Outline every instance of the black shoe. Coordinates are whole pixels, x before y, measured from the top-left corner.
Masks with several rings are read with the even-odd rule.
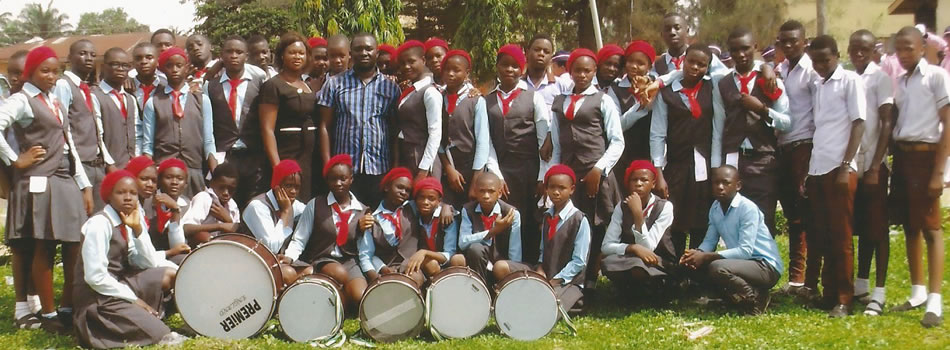
[[[941,326],[943,322],[943,316],[938,316],[932,312],[926,312],[920,323],[924,328],[929,328]]]
[[[59,309],[57,312],[58,318],[65,328],[66,329],[72,329],[73,323],[73,310],[69,310]]]
[[[809,303],[809,307],[825,311],[829,311],[833,309],[836,305],[834,301],[830,301],[820,298],[815,300],[814,300]]]
[[[756,297],[750,313],[753,315],[759,315],[765,313],[769,305],[771,298],[771,296],[768,291],[760,291]]]
[[[908,301],[906,301],[906,302],[891,309],[890,311],[893,312],[901,312],[908,311],[920,308],[924,306],[925,302],[923,302],[917,305],[913,305]]]
[[[67,330],[60,320],[56,317],[49,318],[40,316],[39,318],[41,323],[40,328],[50,333],[62,335],[68,334]]]
[[[851,315],[851,310],[849,306],[842,304],[838,304],[831,309],[827,315],[831,318],[842,318]]]

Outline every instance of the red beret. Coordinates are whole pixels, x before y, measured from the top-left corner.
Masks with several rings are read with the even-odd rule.
[[[447,52],[442,61],[441,64],[444,67],[447,60],[451,57],[456,56],[460,56],[465,58],[470,68],[472,64],[472,60],[470,55],[465,50],[459,49],[454,49]]]
[[[610,57],[615,55],[624,56],[624,50],[617,45],[613,44],[607,44],[598,51],[596,59],[599,62],[603,62],[610,58]]]
[[[133,179],[136,177],[132,173],[126,170],[118,170],[110,173],[105,176],[101,184],[100,189],[100,196],[104,202],[108,203],[108,199],[115,185],[122,179],[127,177]]]
[[[629,56],[634,53],[638,52],[642,53],[647,56],[651,64],[655,61],[656,55],[656,51],[653,46],[649,43],[645,41],[641,40],[635,40],[628,45],[624,53],[625,56]]]
[[[576,182],[576,176],[574,171],[569,167],[565,165],[561,164],[557,164],[550,167],[546,173],[544,178],[544,182],[547,183],[550,177],[556,175],[566,175],[571,178],[572,182]]]
[[[327,40],[322,37],[312,37],[308,39],[307,43],[310,48],[313,48],[321,46],[326,47],[328,44]]]
[[[448,51],[449,48],[447,42],[440,38],[436,37],[433,37],[429,39],[424,43],[424,49],[427,53],[431,48],[436,47],[441,47]]]
[[[323,169],[323,177],[326,178],[328,173],[331,168],[337,165],[345,165],[348,167],[352,168],[353,165],[352,158],[349,154],[337,154],[330,158],[327,163]]]
[[[158,63],[159,67],[164,67],[167,60],[176,55],[183,57],[187,64],[188,60],[188,56],[184,50],[180,48],[176,47],[171,47],[160,54],[158,59]]]
[[[384,188],[389,184],[399,178],[405,177],[412,180],[412,174],[407,168],[403,167],[397,167],[390,170],[382,179],[380,185],[380,189]]]
[[[271,182],[271,188],[277,188],[285,178],[291,175],[302,172],[302,170],[298,163],[294,160],[290,159],[286,159],[279,162],[273,169],[272,177]]]
[[[503,55],[507,55],[515,59],[518,63],[521,69],[524,70],[526,63],[526,57],[523,49],[521,46],[514,44],[506,44],[499,49],[497,55],[499,56]]]
[[[138,156],[131,159],[124,168],[135,176],[138,176],[139,173],[148,167],[155,164],[153,160],[146,156]]]
[[[40,64],[48,59],[57,57],[55,51],[49,47],[45,46],[39,46],[29,51],[26,57],[23,72],[21,77],[25,81],[29,79]]]
[[[624,181],[624,186],[629,183],[630,177],[634,171],[644,169],[648,170],[653,173],[655,179],[659,175],[654,165],[650,161],[646,160],[633,160],[625,172]]]
[[[169,158],[159,164],[158,172],[161,173],[168,169],[173,167],[182,169],[183,171],[187,172],[187,165],[181,160],[177,158]]]
[[[396,48],[391,45],[387,44],[380,44],[377,49],[381,53],[385,52],[391,55],[389,56],[397,56],[397,53]]]
[[[397,49],[396,57],[401,56],[404,51],[414,48],[419,47],[417,48],[423,49],[423,53],[425,51],[425,47],[423,43],[417,40],[409,40],[400,45]]]
[[[413,193],[413,197],[418,196],[419,192],[426,189],[435,190],[441,197],[443,194],[443,188],[439,180],[434,177],[429,176],[419,181],[414,184]]]
[[[573,62],[577,59],[581,57],[587,56],[594,60],[596,65],[598,60],[597,56],[591,50],[584,48],[579,48],[572,51],[570,55],[566,64],[566,68],[570,73]]]

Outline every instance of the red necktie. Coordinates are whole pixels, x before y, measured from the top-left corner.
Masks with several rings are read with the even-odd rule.
[[[125,104],[125,100],[123,98],[118,92],[117,90],[112,90],[111,93],[116,97],[119,102],[124,119],[127,119],[127,109]]]
[[[740,86],[740,92],[744,94],[748,94],[750,93],[750,89],[748,88],[749,82],[756,78],[756,71],[751,71],[748,76],[743,77],[743,76],[737,73],[737,76],[739,80]]]
[[[181,92],[177,90],[173,90],[171,93],[172,103],[172,110],[173,114],[176,118],[181,119],[184,117],[184,112],[182,107],[180,101]]]
[[[207,68],[202,68],[194,73],[194,77],[200,80],[207,71]]]
[[[395,228],[395,234],[397,238],[401,240],[402,231],[401,228],[401,223],[399,219],[401,215],[401,207],[395,211],[395,215],[391,214],[384,213],[380,214],[386,219],[392,223]]]
[[[144,109],[144,104],[147,103],[148,99],[149,99],[151,94],[155,87],[154,85],[143,85],[145,84],[141,85],[141,89],[143,90],[143,107]]]
[[[399,101],[401,105],[402,102],[408,95],[414,91],[415,91],[415,87],[413,86],[409,86],[409,87],[403,90],[400,96]]]
[[[486,216],[482,215],[481,218],[485,230],[490,230],[493,226],[494,221],[497,217],[497,215]]]
[[[92,99],[90,89],[88,85],[84,82],[81,82],[79,85],[80,90],[83,92],[85,98],[85,102],[87,106],[90,111],[93,110]]]
[[[155,205],[157,224],[157,230],[158,234],[163,235],[166,227],[167,222],[169,221],[173,214],[170,211],[164,210],[163,206],[158,202],[156,200]]]
[[[510,108],[510,104],[513,100],[519,96],[522,90],[516,88],[507,99],[502,97],[501,91],[498,92],[498,97],[501,99],[503,116],[506,116]]]
[[[128,233],[125,225],[123,224],[121,224],[119,225],[120,231],[124,240],[128,241]]]
[[[693,117],[696,119],[700,118],[702,114],[702,109],[700,104],[697,98],[699,91],[704,83],[701,79],[694,87],[690,89],[683,87],[681,91],[683,94],[687,96],[689,103],[689,107]]]
[[[447,112],[451,115],[454,111],[455,110],[459,95],[456,93],[452,94],[447,95],[448,102],[447,107]]]
[[[337,245],[341,247],[347,243],[349,228],[348,221],[352,213],[342,211],[338,203],[334,203],[332,207],[334,211],[339,217],[339,221],[336,225],[338,231],[336,241]]]
[[[236,120],[236,105],[238,98],[238,88],[240,84],[243,80],[242,78],[238,78],[229,80],[230,88],[230,92],[228,102],[231,112],[233,120]]]
[[[671,61],[674,65],[677,70],[681,69],[681,65],[685,58],[685,55],[679,57],[675,57],[677,58],[671,57]]]
[[[584,96],[585,95],[579,94],[572,94],[570,97],[570,102],[567,110],[565,116],[567,120],[571,121],[574,119],[575,113],[575,105],[578,100]]]
[[[438,218],[432,218],[432,224],[429,235],[426,237],[428,246],[430,251],[436,251],[436,244],[435,240],[437,233],[439,229],[439,223]]]
[[[554,215],[551,217],[546,219],[548,225],[547,240],[552,240],[557,230],[557,226],[559,221],[559,217],[558,215]]]

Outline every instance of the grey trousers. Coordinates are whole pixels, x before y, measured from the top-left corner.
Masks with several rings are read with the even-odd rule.
[[[765,261],[759,260],[721,259],[710,263],[707,268],[707,277],[716,285],[725,290],[727,294],[738,299],[752,299],[760,292],[766,292],[774,286],[780,278],[780,274]]]

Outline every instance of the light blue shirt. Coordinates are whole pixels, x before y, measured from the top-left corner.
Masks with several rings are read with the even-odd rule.
[[[719,58],[719,57],[714,54],[711,60],[708,70],[710,74],[720,74],[724,75],[726,73],[730,70]],[[668,51],[661,54],[657,59],[666,63],[669,73],[677,70],[676,65],[671,61],[672,56],[671,56]],[[658,75],[656,71],[654,66],[651,66],[650,74],[655,76]],[[686,55],[685,48],[681,57]],[[685,65],[685,57],[683,63]]]
[[[375,244],[372,232],[372,229],[365,231],[362,237],[358,242],[358,256],[360,267],[364,273],[371,271],[377,271],[385,265],[382,260],[375,256]],[[396,229],[395,225],[382,215],[386,214],[394,216],[398,220],[402,220],[401,216],[397,216],[395,212],[385,208],[382,201],[372,215],[376,219],[376,224],[382,229],[385,240],[393,247],[398,247],[400,241],[396,234]],[[403,206],[403,210],[407,210]]]
[[[784,84],[781,79],[776,79],[777,88],[782,91],[781,95],[773,103],[772,107],[768,107],[768,116],[772,121],[766,121],[766,125],[776,130],[783,132],[787,130],[791,127],[791,119],[789,115],[789,100],[785,90]],[[713,82],[718,89],[721,79],[730,77],[734,70],[731,69],[724,72],[719,72],[711,74]],[[721,106],[725,106],[721,93],[717,89],[717,93],[713,94],[714,104],[717,103]],[[754,148],[747,137],[739,147],[743,149],[752,149]],[[737,88],[741,90],[741,84],[738,71],[732,78]],[[748,90],[751,92],[757,82],[753,78],[747,85]],[[762,62],[756,60],[753,71],[758,72]]]
[[[458,239],[459,225],[457,220],[454,220],[449,226],[444,228],[443,246],[440,253],[446,260],[445,266],[452,255],[456,253],[458,245]],[[438,205],[432,215],[432,219],[427,224],[423,219],[414,201],[410,201],[408,206],[411,208],[419,219],[419,222],[424,231],[425,237],[428,238],[432,233],[432,227],[434,223],[439,222],[440,217],[441,217],[442,205]]]
[[[109,98],[108,102],[99,101],[97,95],[92,94],[94,108],[94,112],[101,121],[102,117],[102,103],[111,103],[121,110],[121,103],[125,103],[125,101],[119,101],[112,92],[117,91],[124,98],[129,93],[123,92],[121,88],[115,89],[104,80],[99,82],[99,87]],[[133,157],[141,154],[142,140],[142,124],[140,120],[136,106],[130,106],[126,106],[127,115],[127,119],[131,119],[134,123],[135,135],[135,151]],[[103,152],[110,157],[107,161],[108,164],[112,164],[111,159],[111,153]]]
[[[666,163],[666,143],[668,128],[668,107],[659,93],[653,103],[650,137],[650,155],[656,167],[664,167]],[[720,166],[722,159],[722,132],[725,120],[725,113],[721,99],[713,98],[712,134],[711,151],[709,162],[709,166],[713,168]],[[671,86],[673,92],[677,93],[688,109],[689,101],[685,94],[681,93],[683,87],[681,83],[683,77],[678,77],[672,81]],[[719,89],[710,76],[706,75],[703,79],[703,84],[712,84],[713,96],[720,95]]]
[[[466,210],[462,210],[462,217],[459,232],[459,248],[464,251],[473,243],[480,243],[487,246],[491,246],[491,240],[485,238],[490,231],[486,230],[478,232],[473,232],[472,219],[468,215]],[[520,212],[516,209],[511,209],[515,211],[513,223],[510,228],[509,237],[508,256],[510,260],[521,262],[522,258],[521,233],[521,225]],[[501,205],[497,201],[489,215],[497,215],[496,219],[500,218],[506,214],[501,212]],[[475,213],[482,213],[481,205],[475,205]]]
[[[215,141],[213,131],[213,120],[211,103],[208,95],[203,93],[201,107],[203,147],[204,151],[204,159],[216,152]],[[155,135],[155,114],[154,99],[150,98],[145,104],[143,126],[143,153],[150,156],[154,155]],[[190,92],[190,88],[188,84],[183,84],[179,90],[181,94],[179,98],[179,102],[184,110]],[[173,90],[171,86],[165,86],[165,93],[170,95]],[[191,117],[186,115],[186,118]]]
[[[571,259],[552,279],[562,279],[564,284],[570,283],[576,275],[586,268],[591,239],[590,226],[586,216],[582,218],[581,223],[575,238]],[[578,209],[574,206],[572,201],[568,201],[564,208],[558,213],[559,219],[556,230],[560,230],[567,221]],[[543,261],[544,244],[547,239],[547,232],[542,232],[542,237],[540,247],[541,255],[539,258],[539,264]],[[544,220],[554,215],[554,208],[552,207],[545,212]],[[555,255],[561,252],[554,252]]]
[[[699,250],[706,252],[714,252],[721,237],[728,249],[717,252],[723,259],[763,260],[773,268],[780,276],[783,270],[782,260],[777,245],[765,223],[763,214],[755,203],[743,196],[737,193],[724,215],[720,201],[714,202],[710,208],[708,230]]]
[[[603,123],[601,127],[603,136],[607,142],[607,147],[594,166],[602,171],[602,175],[607,176],[619,160],[624,150],[625,145],[618,107],[611,99],[604,96],[601,100],[598,108],[601,112]],[[561,163],[561,156],[562,152],[560,143],[559,120],[551,111],[551,130],[553,150],[550,165]],[[575,102],[575,111],[579,110],[588,97],[596,94],[600,91],[593,85],[591,85],[581,93],[582,97]],[[563,111],[567,111],[571,101],[571,90],[564,93]],[[578,174],[582,176],[587,174]]]
[[[491,142],[486,103],[485,99],[479,95],[476,102],[473,121],[475,141],[475,148],[473,166],[473,170],[481,170],[485,168],[488,162],[489,154],[494,152]],[[456,106],[466,99],[472,86],[466,82],[458,92],[458,98],[456,102]],[[450,143],[440,150],[440,153],[445,153],[450,149],[455,146]],[[445,97],[444,102],[446,110],[446,118],[452,118],[452,115],[447,113],[449,100]]]
[[[322,197],[315,197],[308,202],[299,219],[294,230],[292,239],[285,251],[283,255],[296,261],[306,248],[312,233],[315,222],[319,225],[327,219],[315,217],[315,202]],[[350,217],[357,216],[362,216],[362,212],[364,208],[363,204],[357,200],[356,196],[351,191],[349,205],[339,209],[344,212],[350,212]],[[334,204],[339,203],[331,191],[326,198],[327,206],[332,208]],[[337,214],[335,210],[331,210],[330,218],[335,226],[340,223],[341,217]],[[329,254],[333,257],[338,258],[343,258],[343,253],[338,246],[334,245],[334,250]]]

